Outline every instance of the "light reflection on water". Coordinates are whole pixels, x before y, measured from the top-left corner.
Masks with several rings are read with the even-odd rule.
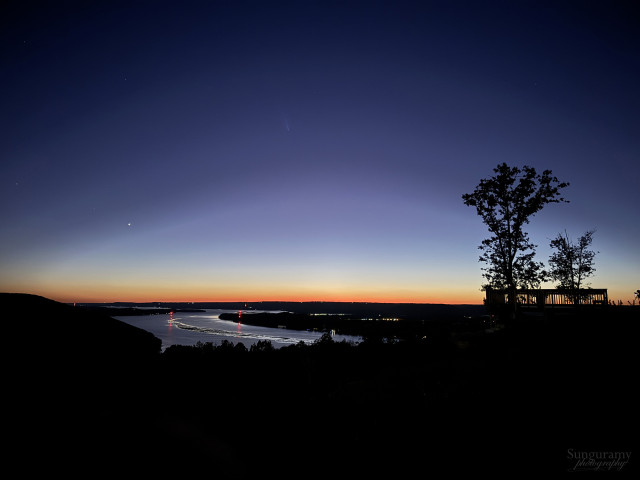
[[[203,312],[172,312],[168,314],[133,316],[115,316],[114,318],[152,333],[162,341],[162,350],[172,345],[194,345],[198,342],[210,342],[215,345],[219,345],[225,340],[235,343],[243,343],[247,348],[261,340],[270,340],[275,348],[300,342],[311,343],[317,340],[322,336],[322,332],[303,331],[247,325],[240,322],[219,319],[219,315],[225,312],[236,313],[236,310],[207,310]],[[360,341],[358,337],[334,335],[334,340]]]

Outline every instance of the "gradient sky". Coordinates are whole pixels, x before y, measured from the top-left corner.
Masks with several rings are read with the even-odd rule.
[[[595,227],[596,273],[591,286],[609,289],[610,299],[630,300],[640,285],[640,170],[640,23],[637,11],[618,2],[452,2],[274,2],[141,2],[32,2],[20,0],[0,6],[0,291],[37,293],[61,301],[201,301],[318,300],[480,303],[482,280],[477,247],[488,232],[475,212],[460,200],[499,163],[547,169],[572,185],[564,191],[571,204],[550,205],[533,218],[528,230],[542,261],[549,260],[549,240],[564,229],[574,238]]]

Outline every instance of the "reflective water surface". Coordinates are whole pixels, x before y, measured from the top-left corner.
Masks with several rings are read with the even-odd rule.
[[[204,312],[174,312],[170,314],[135,316],[114,316],[114,318],[152,333],[162,341],[162,350],[172,345],[194,345],[198,342],[210,342],[218,346],[224,339],[234,343],[243,343],[247,348],[261,340],[270,340],[275,348],[300,342],[311,343],[322,337],[322,332],[302,331],[279,328],[273,328],[249,325],[238,322],[220,319],[219,314],[226,312],[234,313],[238,311],[211,309]],[[357,342],[360,338],[351,336],[333,335],[335,341],[347,340]]]

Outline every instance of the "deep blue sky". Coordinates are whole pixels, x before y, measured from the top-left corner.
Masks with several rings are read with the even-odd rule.
[[[564,229],[574,238],[594,227],[597,271],[591,286],[609,288],[611,298],[627,300],[640,285],[640,178],[637,167],[640,150],[640,20],[629,2],[305,2],[21,2],[3,2],[0,13],[0,136],[0,290],[37,292],[60,300],[351,300],[479,303],[482,298],[477,246],[487,233],[479,217],[460,200],[500,162],[546,169],[571,185],[565,192],[571,204],[549,206],[532,220],[529,231],[541,261],[549,259],[548,240]]]

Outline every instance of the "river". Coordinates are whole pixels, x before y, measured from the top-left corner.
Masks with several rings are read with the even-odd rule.
[[[322,332],[304,331],[256,326],[249,325],[238,322],[220,319],[219,315],[226,312],[237,313],[237,310],[225,310],[211,309],[204,312],[174,312],[170,314],[164,314],[133,316],[112,316],[116,319],[150,332],[162,341],[162,351],[172,345],[194,345],[198,342],[204,343],[209,342],[215,345],[220,345],[224,339],[234,343],[243,343],[247,348],[261,340],[269,340],[276,348],[301,342],[311,343],[322,337]],[[335,341],[344,340],[358,342],[360,337],[337,335],[332,335]],[[250,316],[250,311],[245,313]]]

